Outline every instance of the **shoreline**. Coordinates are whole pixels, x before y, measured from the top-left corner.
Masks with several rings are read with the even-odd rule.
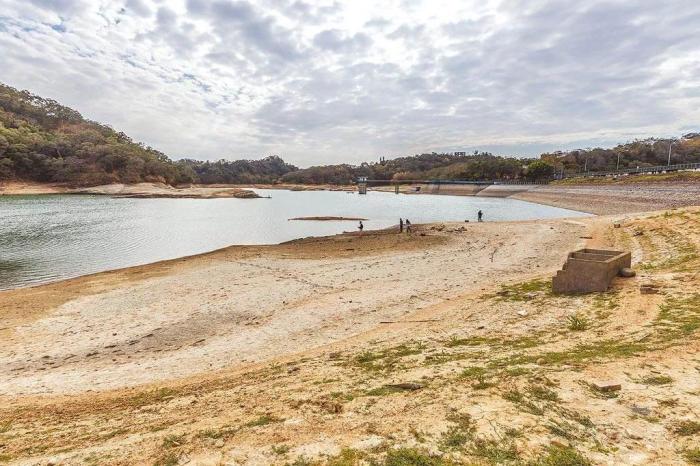
[[[676,443],[658,432],[693,414],[697,376],[693,362],[700,345],[693,334],[673,333],[658,345],[650,328],[668,303],[693,299],[699,258],[691,255],[678,263],[681,251],[700,250],[700,207],[679,210],[568,219],[416,225],[412,236],[383,231],[302,239],[271,246],[234,246],[194,256],[86,276],[29,289],[0,292],[0,308],[11,310],[0,317],[0,425],[5,457],[20,464],[71,464],[84,462],[152,464],[171,456],[200,464],[238,463],[247,465],[289,463],[300,457],[322,461],[346,450],[372,455],[382,448],[429,448],[443,456],[443,440],[454,426],[455,413],[467,415],[478,438],[504,432],[499,419],[508,415],[508,426],[533,433],[518,439],[517,454],[529,459],[560,437],[546,428],[552,422],[580,435],[592,431],[596,441],[574,444],[594,463],[627,463],[643,457],[647,464],[673,462],[683,454]],[[637,278],[616,279],[610,293],[553,297],[545,285],[571,250],[582,247],[631,249]],[[623,384],[617,400],[602,399],[580,381],[612,380]],[[628,415],[632,406],[649,406],[664,419],[662,425]],[[644,383],[651,366],[668,378],[652,391]],[[589,327],[574,332],[567,327],[570,316],[584,316]],[[640,296],[640,285],[655,282],[664,292]],[[547,387],[546,399],[534,396],[536,386]],[[516,391],[529,405],[509,400]],[[270,448],[286,444],[283,454]],[[673,398],[672,408],[658,401]],[[415,431],[425,439],[417,445]]]
[[[547,185],[494,185],[476,190],[470,185],[463,189],[453,186],[437,191],[422,190],[418,192],[414,191],[415,185],[401,185],[401,194],[421,194],[508,198],[598,215],[633,213],[692,206],[700,204],[700,181],[657,181],[649,180],[642,183],[629,182],[619,183],[554,183]],[[88,194],[150,198],[156,197],[209,199],[230,197],[251,198],[260,197],[250,189],[278,189],[296,191],[335,191],[352,192],[356,190],[355,186],[267,184],[223,185],[193,185],[189,187],[175,188],[159,184],[145,183],[134,185],[108,185],[89,188],[69,188],[65,184],[13,183],[0,184],[0,195],[59,194]],[[393,191],[392,187],[375,187],[370,190],[382,192]]]

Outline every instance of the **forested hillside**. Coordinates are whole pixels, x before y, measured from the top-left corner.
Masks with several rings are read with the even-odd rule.
[[[251,161],[243,160],[236,161],[200,162],[192,160],[172,161],[165,154],[132,140],[125,134],[109,127],[83,118],[77,111],[64,106],[53,100],[44,98],[0,84],[0,180],[28,180],[42,182],[66,182],[77,185],[93,185],[115,183],[159,182],[171,184],[194,183],[272,183],[282,175],[296,168],[273,156],[262,160]]]
[[[105,125],[84,119],[78,112],[53,101],[0,84],[0,180],[28,180],[42,182],[65,182],[77,185],[93,185],[114,183],[161,182],[171,184],[201,183],[205,184],[222,183],[232,184],[253,183],[351,184],[360,176],[384,180],[440,179],[467,179],[471,180],[516,179],[543,180],[550,179],[556,174],[586,171],[606,171],[621,168],[667,164],[669,144],[671,144],[671,163],[700,162],[700,133],[691,133],[679,139],[649,139],[622,144],[608,149],[598,148],[541,154],[539,158],[502,157],[483,152],[464,155],[430,153],[389,159],[381,158],[376,162],[353,165],[345,164],[316,166],[300,170],[274,155],[261,160],[203,161],[185,159],[174,162],[161,152],[137,142]]]

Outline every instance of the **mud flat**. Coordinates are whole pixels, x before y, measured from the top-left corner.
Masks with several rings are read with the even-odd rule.
[[[678,464],[695,455],[699,389],[697,372],[700,323],[700,208],[687,208],[654,213],[543,221],[424,225],[410,235],[383,231],[294,241],[276,246],[227,248],[207,254],[89,276],[48,285],[0,293],[0,453],[4,462],[22,464],[222,464],[353,464],[361,458],[383,464],[489,463],[494,458],[560,464]],[[571,250],[586,246],[631,250],[638,277],[615,280],[610,292],[575,296],[553,296],[548,281]],[[643,295],[639,288],[656,290]]]

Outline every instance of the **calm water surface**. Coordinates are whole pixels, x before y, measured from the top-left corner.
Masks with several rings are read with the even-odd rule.
[[[208,251],[234,244],[273,244],[301,237],[328,235],[356,229],[356,222],[287,221],[291,217],[310,216],[339,216],[368,218],[364,225],[368,229],[382,228],[397,224],[399,217],[408,218],[414,223],[474,220],[479,209],[484,210],[486,221],[531,219],[584,216],[588,214],[510,199],[425,195],[402,195],[374,192],[361,196],[355,193],[316,191],[255,190],[262,195],[270,195],[271,199],[123,199],[100,196],[45,195],[41,196],[0,196],[0,290],[37,284],[107,270],[185,256]]]

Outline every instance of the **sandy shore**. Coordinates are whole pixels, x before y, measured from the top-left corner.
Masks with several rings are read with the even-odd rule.
[[[79,194],[106,195],[116,197],[139,198],[193,198],[200,199],[223,198],[256,198],[260,197],[252,190],[234,186],[220,185],[204,186],[196,185],[177,188],[160,183],[114,184],[80,188],[72,187],[62,184],[49,183],[45,184],[35,183],[9,182],[0,184],[0,195],[24,195],[47,194]]]
[[[562,464],[563,458],[586,458],[593,464],[682,464],[693,451],[700,390],[698,375],[700,316],[700,208],[546,221],[421,225],[410,235],[387,231],[294,241],[276,246],[233,247],[197,256],[109,272],[0,294],[0,461],[16,464],[233,464],[250,466],[315,461],[319,464],[358,464],[360,457],[388,465],[393,456],[488,464],[495,458]],[[547,284],[570,250],[586,245],[631,250],[637,278],[616,280],[611,292],[580,296],[552,296]],[[619,392],[599,392],[593,384],[608,381],[622,386]],[[654,284],[659,292],[641,295],[640,286]]]

